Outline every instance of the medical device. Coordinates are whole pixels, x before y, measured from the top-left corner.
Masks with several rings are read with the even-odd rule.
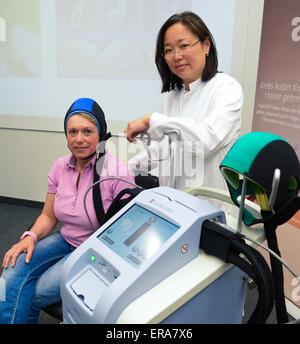
[[[179,146],[182,140],[181,130],[177,129],[163,129],[163,133],[162,138],[167,137],[168,142],[167,147],[168,145],[168,153],[166,157],[159,157],[159,158],[152,156],[151,147],[151,141],[158,142],[161,140],[156,140],[150,137],[149,132],[142,133],[139,137],[146,151],[149,158],[148,163],[148,173],[151,169],[151,162],[158,163],[163,162],[161,161],[169,160],[170,164],[170,178],[171,184],[169,185],[177,189],[178,183],[178,175],[177,171],[180,158],[180,151]],[[160,153],[157,154],[160,155]]]
[[[299,209],[299,163],[290,147],[282,138],[266,133],[252,133],[240,138],[221,163],[220,168],[227,182],[230,196],[216,198],[225,201],[231,201],[240,207],[239,217],[235,222],[227,215],[207,202],[191,195],[199,195],[198,189],[187,190],[190,194],[167,187],[161,187],[142,191],[123,208],[92,235],[89,239],[73,252],[64,265],[61,284],[61,292],[63,303],[64,322],[69,323],[240,323],[242,319],[246,275],[253,279],[258,289],[258,299],[256,307],[248,320],[249,323],[264,323],[272,310],[275,299],[278,322],[286,322],[286,311],[283,306],[280,286],[276,278],[279,272],[278,263],[285,265],[276,246],[274,251],[270,249],[272,272],[260,253],[243,240],[258,243],[265,239],[264,234],[273,241],[276,226],[285,222]],[[290,156],[288,169],[280,159],[274,159],[273,149],[287,151]],[[258,206],[249,205],[246,196],[255,196]],[[267,167],[261,168],[267,157],[271,163]],[[255,147],[248,144],[248,140],[258,143]],[[247,226],[256,226],[254,231]],[[207,196],[211,197],[211,191],[207,191]],[[291,274],[297,275],[290,269]]]
[[[64,266],[61,283],[61,292],[63,303],[63,315],[65,323],[116,323],[123,310],[135,300],[199,256],[199,245],[203,221],[212,220],[225,223],[225,216],[223,212],[204,201],[180,191],[166,187],[162,187],[142,192],[98,230],[69,257]]]

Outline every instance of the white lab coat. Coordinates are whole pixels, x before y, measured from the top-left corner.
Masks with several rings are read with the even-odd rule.
[[[153,113],[150,122],[149,134],[153,140],[161,140],[160,145],[155,142],[151,145],[151,156],[157,159],[158,155],[158,145],[163,153],[161,158],[165,159],[168,152],[168,139],[163,139],[165,130],[176,129],[181,132],[181,140],[175,140],[174,162],[173,167],[170,158],[159,163],[159,169],[160,185],[174,186],[174,180],[170,169],[174,169],[173,174],[178,175],[176,188],[183,190],[186,188],[204,185],[226,190],[226,183],[219,170],[220,163],[239,135],[241,122],[241,112],[243,101],[243,94],[239,83],[233,78],[223,73],[217,73],[212,79],[206,82],[198,80],[190,84],[190,91],[181,90],[167,92],[163,112],[165,114]],[[129,164],[134,170],[148,170],[148,154],[144,152],[130,159]],[[152,163],[152,167],[156,167],[157,163]]]

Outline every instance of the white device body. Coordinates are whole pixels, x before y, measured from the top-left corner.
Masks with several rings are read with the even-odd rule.
[[[207,202],[183,192],[167,187],[160,187],[143,191],[123,208],[71,254],[64,264],[61,282],[61,292],[63,303],[63,317],[65,323],[115,323],[122,312],[128,305],[199,255],[199,246],[202,224],[206,220],[214,219],[225,224],[225,217],[224,213]]]

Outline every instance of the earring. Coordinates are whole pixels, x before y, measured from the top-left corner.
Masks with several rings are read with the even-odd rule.
[[[210,56],[209,55],[208,51],[206,54],[206,57]]]

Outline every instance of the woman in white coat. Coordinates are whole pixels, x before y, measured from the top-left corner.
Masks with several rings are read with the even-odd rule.
[[[163,139],[167,129],[178,130],[182,139],[177,140],[176,165],[171,167],[177,175],[177,188],[181,189],[203,185],[219,188],[226,189],[226,184],[219,170],[219,165],[229,149],[239,135],[240,130],[243,95],[240,85],[234,78],[218,71],[218,59],[214,40],[208,28],[199,16],[191,12],[184,12],[172,16],[164,23],[158,34],[157,40],[155,61],[162,80],[162,93],[166,93],[163,113],[151,113],[129,123],[125,132],[127,139],[131,142],[135,141],[136,136],[147,131],[152,139],[160,141],[165,150],[159,157],[158,150],[159,145],[153,144],[151,148],[154,160],[162,160],[163,166],[160,166],[160,185],[174,186],[174,179],[170,178],[170,161],[165,160],[167,152],[166,146],[168,143]],[[147,168],[148,163],[147,154],[141,153],[130,160],[129,163],[135,170]]]

